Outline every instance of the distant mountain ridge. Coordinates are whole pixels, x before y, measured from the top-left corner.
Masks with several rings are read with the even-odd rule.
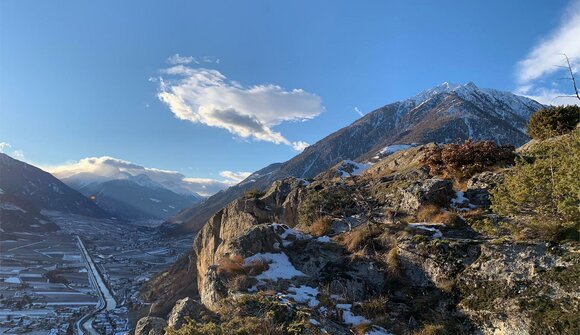
[[[526,142],[529,138],[525,131],[529,116],[544,106],[534,100],[507,92],[491,89],[481,89],[471,82],[466,84],[451,84],[447,82],[423,91],[413,97],[386,105],[367,114],[350,125],[331,134],[307,148],[301,153],[288,161],[271,165],[254,173],[239,184],[216,194],[208,199],[202,204],[197,204],[183,211],[166,222],[162,228],[169,233],[198,231],[214,213],[249,189],[266,189],[273,181],[291,176],[302,178],[311,178],[343,160],[368,161],[385,147],[394,144],[403,144],[437,142],[446,143],[469,139],[478,140],[493,140],[500,144],[512,144],[518,146]]]
[[[203,200],[202,196],[191,194],[179,194],[172,191],[143,174],[123,179],[109,180],[102,182],[96,182],[78,187],[77,190],[89,197],[94,197],[96,203],[101,207],[113,215],[118,218],[130,220],[146,220],[150,219],[159,220],[165,219],[176,214],[181,210]]]
[[[99,218],[105,218],[110,216],[108,213],[77,191],[72,189],[49,173],[26,163],[16,160],[5,154],[0,153],[0,221],[2,229],[6,232],[19,231],[54,231],[57,227],[39,212],[44,209]]]

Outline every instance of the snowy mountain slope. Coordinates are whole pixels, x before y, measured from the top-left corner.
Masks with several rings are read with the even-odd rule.
[[[0,221],[2,228],[11,231],[51,231],[57,229],[54,224],[47,222],[48,219],[41,215],[40,210],[45,209],[99,218],[111,216],[82,194],[72,189],[50,174],[36,167],[14,159],[0,152]]]
[[[521,145],[529,139],[525,132],[527,121],[532,114],[543,106],[528,98],[492,89],[481,89],[472,83],[460,84],[444,83],[438,86],[425,90],[410,98],[389,104],[367,114],[350,125],[331,134],[307,148],[300,154],[284,163],[271,166],[255,173],[237,186],[214,195],[201,204],[188,209],[168,221],[178,226],[166,225],[165,228],[189,231],[198,230],[210,216],[230,201],[242,195],[244,191],[252,188],[263,189],[276,180],[291,176],[302,178],[311,178],[343,160],[368,161],[386,147],[395,144],[462,141],[467,139],[482,140],[493,140],[501,144]]]

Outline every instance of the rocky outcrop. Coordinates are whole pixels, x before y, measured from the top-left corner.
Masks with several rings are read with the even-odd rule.
[[[199,322],[201,319],[204,309],[203,305],[193,299],[189,297],[176,301],[178,302],[175,305],[169,315],[167,325],[172,328],[179,329],[184,323],[187,317]]]
[[[471,204],[479,206],[491,206],[490,196],[489,192],[503,181],[504,177],[502,174],[489,171],[488,171],[477,174],[469,179],[467,185],[467,189],[464,194],[465,198],[467,198]]]
[[[165,335],[165,328],[167,327],[167,323],[164,319],[157,317],[144,317],[139,320],[136,326],[135,335]]]
[[[454,194],[452,183],[448,180],[438,179],[427,179],[427,180],[415,182],[401,192],[400,210],[411,212],[415,211],[422,205],[427,204],[448,205]]]

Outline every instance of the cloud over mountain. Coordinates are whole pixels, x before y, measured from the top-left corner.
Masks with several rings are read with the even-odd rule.
[[[120,159],[106,156],[100,157],[89,157],[81,159],[77,162],[73,162],[58,166],[48,167],[44,168],[60,179],[86,184],[118,179],[125,179],[140,175],[146,175],[153,181],[174,192],[183,194],[196,193],[205,196],[211,195],[239,182],[241,177],[249,173],[240,172],[224,171],[219,174],[224,178],[220,180],[204,178],[189,178],[179,172],[146,167]]]
[[[245,86],[229,79],[219,71],[211,69],[189,67],[182,62],[162,71],[166,77],[160,78],[158,98],[169,107],[172,112],[177,118],[195,123],[200,123],[208,126],[222,128],[239,137],[288,145],[297,150],[304,147],[303,141],[291,142],[280,133],[271,128],[287,121],[303,121],[311,119],[320,114],[323,109],[320,97],[300,89],[286,90],[279,86],[270,84],[250,86]]]
[[[569,57],[573,69],[577,72],[580,65],[580,1],[576,0],[570,4],[560,22],[559,26],[552,33],[535,45],[526,57],[518,62],[516,75],[519,87],[517,93],[526,95],[544,104],[553,104],[580,103],[576,98],[561,97],[571,94],[572,83],[567,80],[559,80],[563,77],[569,77],[568,70],[561,67],[566,65],[563,53]]]

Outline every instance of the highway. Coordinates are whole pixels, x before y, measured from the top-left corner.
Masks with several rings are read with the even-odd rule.
[[[85,247],[81,238],[77,234],[76,238],[87,267],[90,282],[99,296],[99,301],[96,307],[96,310],[84,316],[76,322],[77,334],[82,334],[99,335],[99,333],[91,326],[94,319],[94,315],[104,310],[109,311],[114,309],[117,307],[117,303],[114,297],[105,283],[92,258]]]

